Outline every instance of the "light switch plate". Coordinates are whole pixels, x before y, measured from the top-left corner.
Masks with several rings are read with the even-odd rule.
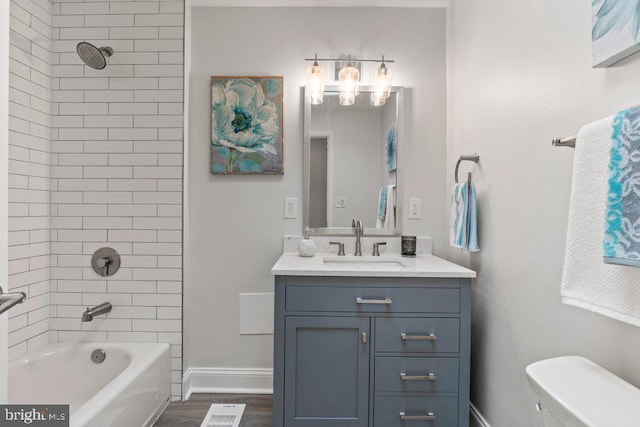
[[[408,218],[411,219],[421,219],[422,203],[422,199],[416,198],[410,198],[409,200],[408,213]]]
[[[346,208],[346,197],[344,196],[337,196],[335,199],[335,208]]]

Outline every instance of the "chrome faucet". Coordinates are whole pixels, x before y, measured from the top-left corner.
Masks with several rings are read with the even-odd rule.
[[[357,219],[353,219],[352,222],[352,227],[355,228],[355,238],[356,236],[355,249],[354,256],[362,256],[361,245],[361,238],[363,234],[363,225],[361,220]]]
[[[87,307],[86,311],[82,315],[82,322],[88,322],[92,321],[94,316],[109,313],[112,309],[112,303],[106,302],[91,308]]]

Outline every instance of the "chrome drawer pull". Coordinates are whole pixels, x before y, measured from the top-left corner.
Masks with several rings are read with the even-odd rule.
[[[403,341],[410,340],[429,340],[433,341],[437,340],[437,335],[436,335],[432,333],[428,335],[408,335],[405,333],[401,333],[401,338]]]
[[[358,297],[356,299],[356,303],[359,304],[380,304],[391,305],[392,303],[392,299],[390,298],[378,299],[365,299]]]
[[[434,421],[436,420],[436,416],[433,412],[429,412],[428,411],[426,415],[406,415],[405,412],[400,412],[399,415],[400,415],[400,419],[404,421],[423,421],[425,420],[430,421]]]
[[[401,380],[404,381],[435,381],[437,378],[435,374],[430,372],[426,375],[408,375],[405,373],[400,373]]]

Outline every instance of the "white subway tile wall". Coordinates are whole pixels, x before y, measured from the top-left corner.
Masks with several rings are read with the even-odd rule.
[[[50,312],[43,315],[41,334],[47,331],[46,315],[50,315],[50,340],[60,342],[88,341],[167,342],[172,346],[172,395],[175,400],[181,398],[182,286],[182,148],[184,0],[116,1],[53,0],[51,59],[53,66],[51,79],[42,79],[41,102],[51,103],[51,273]],[[44,238],[45,245],[26,252],[32,265],[37,265],[39,251],[48,251],[47,235],[41,236],[34,231],[50,227],[46,220],[28,216],[31,203],[48,203],[48,183],[34,179],[46,173],[47,161],[31,181],[20,174],[16,177],[22,202],[13,207],[21,221],[13,223],[17,232],[26,226],[34,234],[16,234],[14,238],[21,246],[36,244]],[[104,246],[114,247],[122,256],[122,267],[115,276],[104,279],[91,270],[90,261],[93,251]],[[115,52],[104,70],[95,70],[83,64],[75,51],[76,43],[86,41],[99,47],[109,45]],[[85,307],[106,302],[113,303],[113,312],[82,324],[80,317]],[[29,114],[35,125],[47,126],[48,103],[43,114]],[[15,149],[19,168],[30,153]],[[47,154],[49,143],[45,140],[35,147]],[[26,131],[31,123],[16,121],[15,126]],[[26,81],[20,87],[40,87],[38,83]],[[13,321],[18,333],[24,319]],[[15,269],[26,269],[29,265],[24,263],[15,265]],[[46,0],[24,0],[39,4]],[[28,282],[40,283],[36,276]],[[22,66],[16,73],[25,73]],[[46,285],[43,292],[48,297]]]
[[[51,45],[52,5],[49,0],[10,0],[10,69],[9,84],[10,88],[9,111],[9,274],[8,289],[14,292],[24,292],[29,296],[26,302],[13,308],[9,313],[9,355],[15,356],[48,342],[50,286],[50,171],[51,75]]]

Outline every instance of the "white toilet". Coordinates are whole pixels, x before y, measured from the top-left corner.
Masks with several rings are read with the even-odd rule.
[[[543,360],[529,365],[526,370],[530,386],[537,396],[545,427],[640,427],[640,390],[632,385],[585,358],[576,356],[569,356]]]

